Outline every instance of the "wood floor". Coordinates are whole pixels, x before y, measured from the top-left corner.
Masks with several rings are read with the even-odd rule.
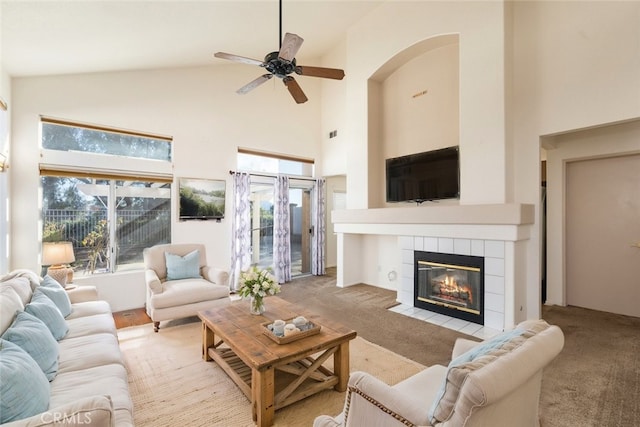
[[[139,308],[137,309],[127,310],[113,313],[113,315],[117,329],[146,324],[151,323],[151,319],[146,313],[145,308]]]

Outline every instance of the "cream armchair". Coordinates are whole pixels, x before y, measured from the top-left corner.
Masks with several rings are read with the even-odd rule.
[[[154,331],[158,333],[160,321],[182,318],[196,315],[198,311],[229,303],[229,297],[228,272],[222,269],[207,266],[205,246],[201,244],[163,244],[144,249],[143,253],[145,268],[146,294],[146,311],[154,323]]]
[[[541,320],[522,322],[517,328],[480,343],[474,341],[459,339],[454,346],[451,362],[448,367],[437,365],[432,366],[391,387],[365,372],[354,372],[350,378],[343,412],[334,418],[324,415],[315,419],[314,427],[360,426],[364,427],[421,426],[462,427],[539,427],[538,408],[543,368],[551,362],[564,346],[564,337],[560,329]]]

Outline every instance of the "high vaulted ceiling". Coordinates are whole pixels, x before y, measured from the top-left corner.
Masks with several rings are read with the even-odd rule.
[[[166,0],[101,0],[32,1],[24,0],[0,0],[1,25],[0,30],[3,69],[11,76],[30,76],[215,65],[229,62],[212,57],[217,50],[261,60],[270,52],[279,49],[279,0],[202,0],[198,1]],[[326,53],[344,37],[348,28],[385,0],[283,0],[283,31],[299,34],[305,41],[297,56],[299,63],[310,63]]]

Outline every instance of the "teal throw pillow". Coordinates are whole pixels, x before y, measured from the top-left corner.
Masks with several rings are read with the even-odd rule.
[[[48,275],[44,277],[44,278],[39,289],[48,297],[53,301],[65,318],[71,314],[72,308],[68,293],[66,291],[59,282]]]
[[[42,321],[49,329],[56,340],[60,340],[68,333],[69,329],[67,324],[59,309],[57,307],[38,287],[34,292],[30,303],[25,307],[25,311],[33,315]]]
[[[50,382],[54,379],[58,370],[58,364],[59,348],[58,344],[47,327],[41,320],[26,312],[22,311],[17,314],[13,323],[5,332],[1,338],[17,345],[24,350],[34,359]]]
[[[34,360],[22,349],[14,343],[0,339],[0,388],[0,424],[22,419],[44,412],[48,409],[50,396],[50,385],[45,375]]]
[[[185,257],[165,252],[165,258],[167,269],[167,280],[175,280],[191,278],[201,278],[199,264],[199,250],[195,250],[184,256]]]

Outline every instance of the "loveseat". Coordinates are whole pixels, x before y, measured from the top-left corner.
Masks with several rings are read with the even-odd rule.
[[[206,250],[204,244],[181,243],[157,245],[144,249],[143,254],[145,269],[146,295],[146,311],[154,324],[154,331],[158,332],[161,321],[194,316],[200,311],[210,308],[225,305],[230,302],[229,275],[227,271],[221,268],[207,266]]]
[[[96,287],[83,286],[67,291],[49,276],[42,278],[28,270],[19,270],[0,278],[0,375],[2,379],[0,386],[0,424],[11,426],[133,426],[133,403],[129,393],[127,372],[120,350],[114,321],[109,304],[98,300]]]
[[[391,386],[364,372],[355,372],[350,375],[343,413],[335,417],[324,415],[317,417],[314,422],[314,427],[360,426],[365,427],[426,426],[457,427],[539,427],[538,408],[543,368],[559,354],[564,344],[564,337],[560,328],[548,324],[543,320],[522,322],[515,328],[482,342],[460,339],[456,341],[449,366],[434,365],[395,385]]]

